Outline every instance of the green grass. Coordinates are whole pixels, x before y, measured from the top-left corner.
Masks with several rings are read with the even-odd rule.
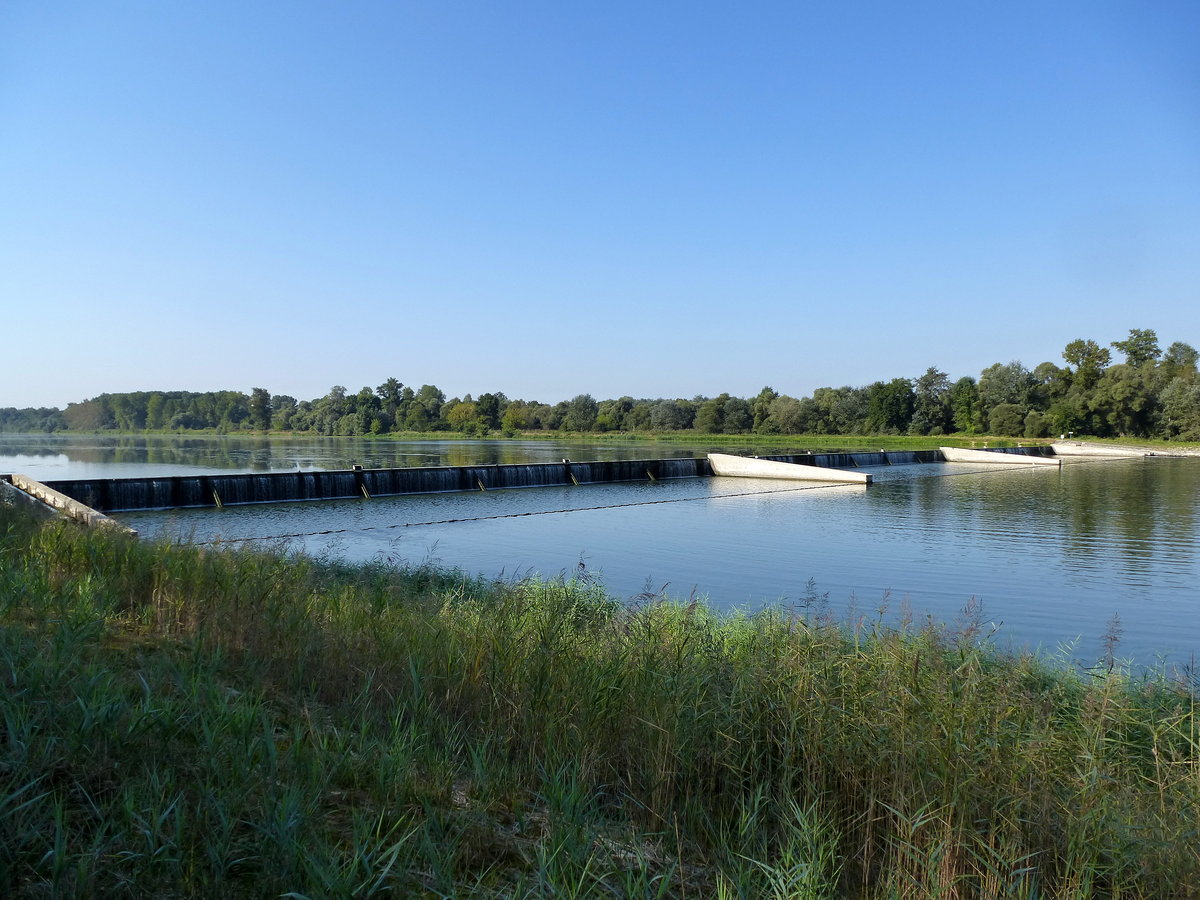
[[[343,565],[272,552],[168,546],[58,523],[38,525],[16,510],[0,509],[0,892],[6,896],[438,897],[995,898],[1193,898],[1200,883],[1200,724],[1191,687],[1167,674],[1136,676],[1117,667],[1079,673],[1033,656],[1005,656],[978,638],[969,615],[962,630],[828,621],[817,597],[803,609],[721,617],[703,606],[652,599],[623,606],[590,582],[484,582],[439,569]]]

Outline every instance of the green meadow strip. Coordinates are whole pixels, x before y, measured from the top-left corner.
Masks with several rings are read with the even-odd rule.
[[[1200,736],[1194,684],[1173,672],[1134,673],[1108,658],[1087,672],[1039,656],[1002,654],[968,622],[961,628],[832,622],[820,606],[721,616],[705,606],[651,596],[619,604],[592,581],[487,581],[432,567],[353,566],[275,551],[151,544],[63,523],[36,524],[14,509],[0,509],[0,888],[5,896],[650,898],[1187,898],[1200,880]]]

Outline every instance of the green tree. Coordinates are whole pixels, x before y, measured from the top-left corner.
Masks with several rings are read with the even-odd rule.
[[[1036,438],[1045,437],[1049,433],[1050,421],[1044,414],[1036,410],[1032,410],[1026,416],[1024,422],[1024,428],[1023,433],[1025,437],[1032,438]]]
[[[637,400],[624,416],[622,421],[623,427],[626,431],[646,431],[651,430],[651,415],[653,407],[653,402],[646,400]]]
[[[1002,403],[1025,407],[1029,406],[1030,394],[1035,386],[1035,380],[1031,372],[1018,361],[1014,360],[1006,364],[996,363],[981,372],[978,382],[979,397],[982,408],[987,411]]]
[[[724,432],[728,434],[736,434],[750,432],[753,426],[753,414],[751,404],[744,399],[736,397],[729,397],[725,402],[723,412]]]
[[[1030,393],[1030,403],[1036,410],[1044,412],[1056,400],[1065,395],[1072,385],[1072,374],[1068,368],[1058,366],[1051,362],[1047,361],[1036,366],[1033,371],[1034,385]]]
[[[1075,369],[1071,372],[1072,381],[1089,390],[1095,384],[1111,361],[1111,355],[1108,349],[1102,347],[1093,340],[1079,338],[1067,344],[1062,354],[1065,361]]]
[[[295,427],[294,422],[298,406],[296,399],[289,395],[274,395],[271,399],[272,416],[271,427],[276,430],[291,430]]]
[[[581,394],[576,396],[569,401],[567,410],[562,421],[562,430],[577,432],[593,431],[598,413],[598,404],[590,394]]]
[[[1166,382],[1180,375],[1191,376],[1197,375],[1197,362],[1200,355],[1196,349],[1183,342],[1174,342],[1167,349],[1160,363]]]
[[[1137,366],[1126,364],[1111,367],[1097,384],[1090,405],[1099,414],[1107,432],[1120,435],[1145,436],[1152,432],[1157,411],[1157,398],[1154,390],[1155,374],[1151,367],[1145,365]]]
[[[501,418],[501,427],[506,433],[514,434],[530,428],[530,407],[522,401],[514,401],[507,406]]]
[[[400,411],[404,388],[403,384],[392,376],[375,389],[380,402],[378,415],[383,430],[390,431],[394,429],[398,422],[402,422],[402,415]]]
[[[163,428],[166,422],[166,400],[161,392],[151,392],[148,396],[146,402],[146,429],[155,430]]]
[[[1021,406],[1009,403],[1001,403],[992,408],[988,417],[990,433],[1008,436],[1018,436],[1023,434],[1025,426],[1026,410]]]
[[[249,401],[249,420],[253,428],[267,430],[271,427],[272,416],[271,395],[265,388],[256,387],[252,389]]]
[[[681,400],[662,399],[654,402],[650,412],[650,424],[652,429],[657,431],[680,430],[690,427],[694,418],[694,412],[686,402]]]
[[[981,426],[981,417],[978,388],[975,379],[969,376],[963,376],[951,386],[949,393],[950,416],[955,431],[966,433],[978,433]]]
[[[597,430],[604,431],[620,431],[626,429],[626,418],[634,407],[633,397],[624,396],[615,400],[607,400],[599,403],[596,425]]]
[[[446,399],[444,393],[434,385],[424,384],[411,399],[408,404],[405,424],[409,430],[418,431],[427,431],[435,428],[442,423],[442,407]]]
[[[445,418],[452,429],[457,431],[473,433],[483,425],[478,413],[478,403],[469,400],[446,403]]]
[[[913,384],[914,399],[912,420],[909,429],[910,433],[925,435],[930,433],[943,434],[950,426],[950,382],[947,374],[934,367],[930,367]]]
[[[762,433],[769,428],[770,410],[770,404],[778,395],[776,391],[769,386],[764,386],[751,402],[751,409],[753,418],[752,427],[756,433]]]
[[[693,423],[693,428],[698,431],[711,434],[720,433],[724,430],[724,414],[725,402],[729,399],[730,395],[726,393],[714,398],[705,400],[698,405]]]
[[[796,434],[805,432],[805,418],[804,411],[801,401],[788,395],[778,395],[769,402],[769,421],[771,433],[790,434]]]
[[[489,429],[499,429],[504,408],[508,403],[508,398],[502,393],[483,393],[476,400],[478,417],[482,425]]]
[[[1181,376],[1173,379],[1160,395],[1160,407],[1159,432],[1165,438],[1192,441],[1200,440],[1200,379]]]
[[[831,433],[840,434],[856,434],[866,432],[870,412],[869,407],[868,389],[848,386],[833,389],[833,400],[830,410]]]
[[[338,433],[339,422],[348,413],[347,390],[343,385],[334,385],[326,395],[313,402],[312,417],[312,427],[318,434],[331,435]]]
[[[887,382],[876,382],[867,387],[868,414],[867,429],[874,433],[903,433],[907,431],[912,420],[914,405],[914,395],[912,383],[908,378],[897,378]]]
[[[385,382],[376,388],[377,395],[385,407],[389,406],[393,409],[399,405],[403,388],[403,384],[394,377],[389,377]]]
[[[381,414],[382,410],[381,400],[377,393],[368,386],[363,386],[355,397],[353,414],[355,431],[359,434],[380,433],[383,429]]]
[[[1124,354],[1126,358],[1126,364],[1135,368],[1139,368],[1155,361],[1162,354],[1158,345],[1156,332],[1151,329],[1131,329],[1126,340],[1112,342],[1112,346]]]

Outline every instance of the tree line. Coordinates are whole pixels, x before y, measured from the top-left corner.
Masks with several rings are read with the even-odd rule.
[[[336,385],[323,397],[306,401],[254,387],[250,393],[163,391],[105,394],[59,408],[0,408],[0,431],[285,431],[333,436],[444,431],[476,436],[530,432],[671,432],[689,430],[704,434],[990,434],[1033,438],[1065,433],[1200,440],[1200,378],[1197,374],[1198,351],[1186,343],[1174,342],[1163,352],[1153,329],[1131,329],[1127,338],[1103,346],[1091,339],[1074,339],[1062,350],[1063,366],[1045,361],[1031,370],[1018,361],[991,364],[976,377],[965,376],[955,381],[934,366],[916,378],[899,377],[859,387],[823,387],[800,399],[765,387],[754,397],[740,398],[723,393],[716,397],[637,399],[628,396],[598,401],[587,393],[553,404],[509,398],[500,392],[449,398],[433,384],[413,388],[394,378],[354,393]],[[1113,363],[1113,349],[1123,355],[1123,362]]]

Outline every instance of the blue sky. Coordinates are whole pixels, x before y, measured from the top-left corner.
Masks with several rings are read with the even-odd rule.
[[[495,391],[548,403],[571,397],[753,395],[764,385],[801,397],[816,388],[919,375],[932,364],[958,378],[998,361],[1060,362],[1063,345],[1080,336],[1107,343],[1138,327],[1200,347],[1200,5],[1193,2],[830,3],[576,2],[8,2],[0,6],[0,307],[7,325],[0,357],[0,406],[63,405],[109,391],[266,389],[308,400],[337,384],[436,383],[450,395]]]

